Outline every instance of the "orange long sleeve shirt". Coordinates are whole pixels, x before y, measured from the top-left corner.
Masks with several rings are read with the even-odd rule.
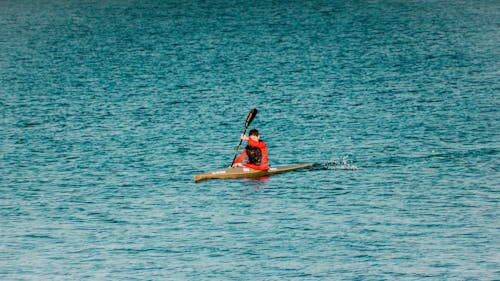
[[[259,148],[262,152],[262,157],[261,164],[259,165],[250,164],[248,159],[246,163],[242,165],[244,166],[252,169],[259,170],[267,170],[269,169],[268,158],[267,147],[264,141],[256,141],[249,139],[247,141],[250,146],[253,147]],[[234,162],[234,164],[240,163],[245,159],[247,155],[246,148],[245,148],[242,153]]]

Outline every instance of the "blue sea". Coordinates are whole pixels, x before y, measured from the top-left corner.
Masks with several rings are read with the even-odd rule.
[[[368,0],[254,1],[220,0],[157,1],[111,0],[26,1],[2,0],[0,4],[0,280],[500,280],[500,3],[493,0]],[[259,112],[249,128],[258,128],[268,147],[270,164],[311,163],[313,168],[259,179],[214,180],[194,183],[194,175],[230,166],[249,111],[255,107]]]

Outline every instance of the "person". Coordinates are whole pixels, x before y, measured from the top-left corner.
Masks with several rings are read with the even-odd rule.
[[[249,136],[242,135],[240,139],[247,141],[248,144],[245,148],[240,156],[236,158],[232,166],[242,166],[257,170],[269,170],[268,158],[267,147],[265,142],[260,140],[259,133],[257,129],[253,129],[249,131]],[[247,162],[243,164],[242,163],[246,157],[248,158]]]

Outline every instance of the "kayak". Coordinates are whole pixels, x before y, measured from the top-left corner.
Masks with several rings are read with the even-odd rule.
[[[287,172],[300,169],[310,168],[312,166],[309,164],[294,164],[292,165],[279,165],[271,167],[267,170],[255,170],[250,168],[244,167],[230,167],[225,169],[199,174],[194,177],[195,182],[211,179],[224,179],[247,178],[254,178]]]
[[[279,165],[271,167],[267,170],[255,170],[250,168],[244,167],[230,167],[225,169],[199,174],[194,177],[195,182],[211,179],[224,179],[247,178],[256,178],[276,174],[287,172],[300,169],[310,168],[312,166],[309,164],[296,164],[292,165]]]

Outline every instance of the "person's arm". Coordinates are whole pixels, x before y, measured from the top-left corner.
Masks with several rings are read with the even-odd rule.
[[[233,164],[234,165],[240,163],[245,159],[247,155],[246,153],[246,149],[244,149],[241,155],[237,158],[235,160]]]

